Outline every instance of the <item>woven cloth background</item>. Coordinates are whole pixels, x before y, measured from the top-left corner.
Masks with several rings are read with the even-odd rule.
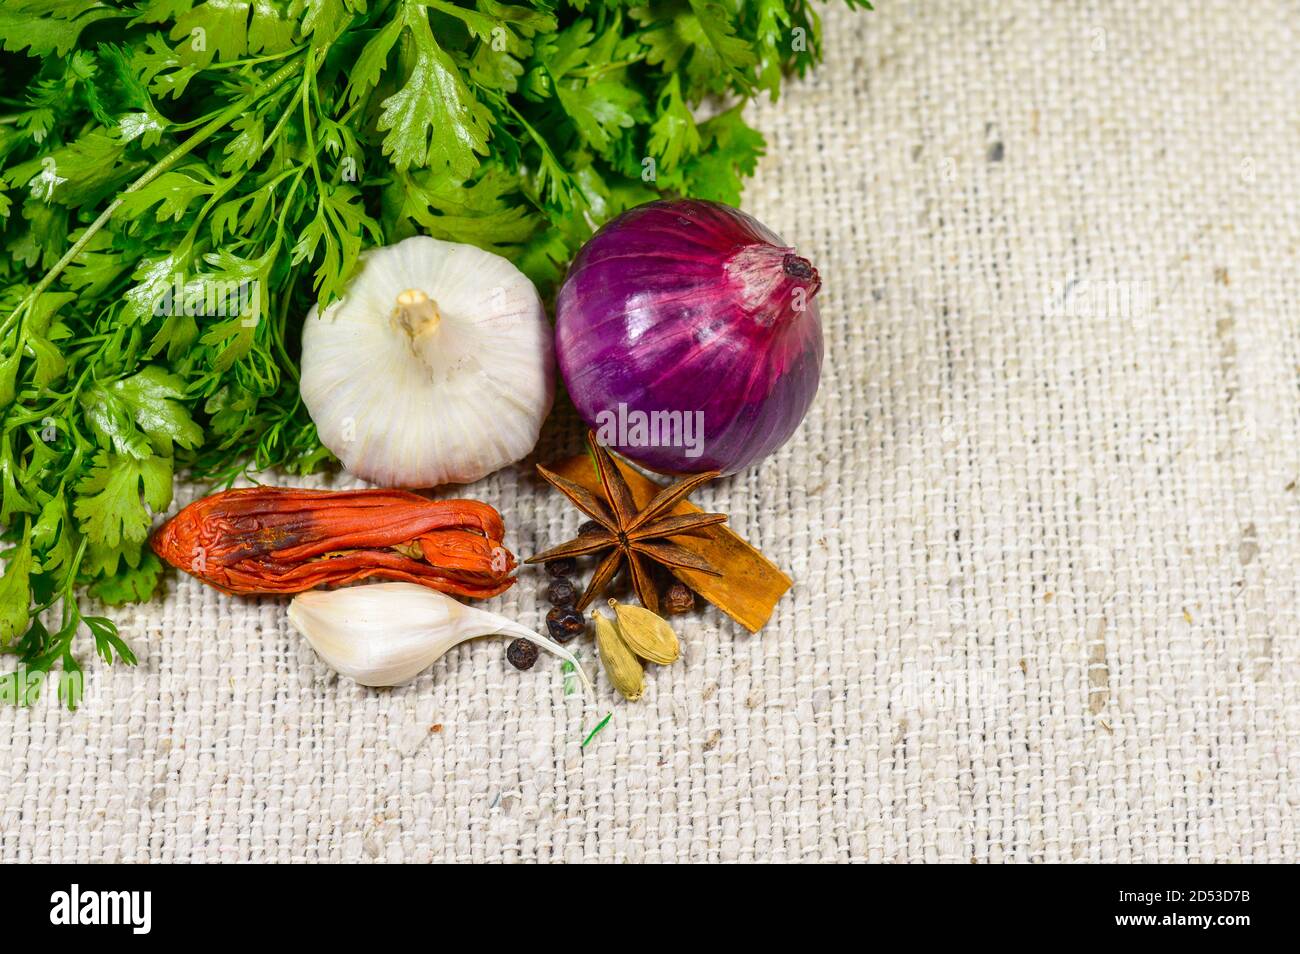
[[[463,645],[405,688],[373,692],[335,678],[286,624],[281,601],[233,601],[173,577],[162,599],[119,615],[142,664],[106,670],[92,659],[82,711],[0,709],[0,856],[7,860],[213,861],[308,860],[1248,861],[1298,861],[1300,613],[1300,399],[1300,122],[1300,40],[1293,2],[1040,2],[1036,0],[885,0],[875,15],[825,8],[825,68],[752,114],[771,145],[745,206],[809,254],[825,276],[826,369],[818,403],[796,438],[770,461],[696,495],[798,580],[767,628],[751,637],[710,610],[682,622],[685,663],[653,672],[642,703],[613,705],[615,719],[584,753],[577,742],[613,701],[602,677],[599,711],[566,694],[554,659],[523,675],[507,667],[502,639]],[[524,555],[574,533],[580,516],[519,466],[471,489],[505,513],[511,546]],[[535,625],[545,612],[536,573],[491,607]],[[565,410],[554,416],[534,461],[577,450],[578,422]]]

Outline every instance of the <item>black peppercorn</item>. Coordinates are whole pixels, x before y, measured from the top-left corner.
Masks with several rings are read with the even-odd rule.
[[[507,659],[514,667],[520,670],[529,670],[538,659],[539,651],[536,645],[527,639],[519,638],[511,642],[507,649]]]
[[[570,607],[574,605],[577,597],[576,588],[570,580],[564,577],[560,577],[552,580],[548,587],[547,596],[550,603],[556,607]]]
[[[566,557],[548,561],[545,565],[547,573],[552,577],[557,578],[569,576],[575,572],[577,568],[576,560],[571,557]]]
[[[662,598],[662,603],[667,612],[674,614],[689,612],[694,606],[694,595],[688,587],[678,582],[671,585],[665,592]]]
[[[586,620],[582,613],[571,607],[556,607],[547,612],[546,623],[550,636],[558,642],[565,643],[584,632],[586,625]]]

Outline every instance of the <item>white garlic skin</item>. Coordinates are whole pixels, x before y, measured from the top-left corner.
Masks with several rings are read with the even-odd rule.
[[[585,686],[591,691],[588,677],[571,652],[527,628],[497,614],[468,606],[438,591],[412,583],[389,582],[299,593],[291,602],[287,613],[291,622],[331,668],[365,686],[393,686],[408,682],[457,644],[476,637],[494,635],[524,638],[573,664]]]
[[[303,333],[300,392],[322,442],[352,474],[381,485],[413,488],[472,482],[526,456],[535,445],[555,395],[555,365],[552,329],[534,285],[512,264],[502,257],[468,245],[419,236],[366,252],[343,296],[320,313],[315,305],[307,315]]]

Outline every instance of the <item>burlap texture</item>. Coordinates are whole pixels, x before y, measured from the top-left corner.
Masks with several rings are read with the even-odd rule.
[[[874,15],[825,8],[825,67],[752,115],[771,145],[745,204],[821,267],[827,355],[819,401],[795,439],[770,461],[696,495],[798,580],[763,633],[752,637],[710,610],[681,623],[685,662],[652,672],[644,701],[617,705],[602,677],[599,710],[565,694],[554,659],[523,675],[507,667],[502,639],[463,645],[403,689],[375,692],[335,678],[287,624],[282,600],[231,600],[172,576],[161,600],[117,614],[142,663],[108,670],[92,660],[83,710],[0,708],[0,858],[25,861],[599,860],[972,861],[1296,861],[1300,774],[1297,558],[1300,554],[1300,293],[1299,39],[1294,4],[1273,0],[1078,2],[885,0]],[[471,488],[505,514],[511,547],[524,555],[571,535],[582,518],[520,466]],[[490,607],[536,626],[546,611],[536,573]],[[578,424],[568,410],[552,420],[534,461],[577,449]],[[584,752],[579,739],[611,707],[614,721]]]

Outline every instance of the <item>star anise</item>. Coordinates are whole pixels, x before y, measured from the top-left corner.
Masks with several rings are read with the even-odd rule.
[[[539,465],[538,473],[600,527],[583,533],[575,539],[526,560],[531,564],[611,550],[601,560],[577,605],[581,611],[609,584],[624,560],[628,566],[632,584],[642,604],[653,612],[659,613],[659,593],[646,564],[646,559],[670,567],[687,568],[718,575],[718,571],[706,560],[665,539],[726,521],[725,513],[665,514],[701,485],[719,476],[717,471],[696,474],[662,489],[646,506],[637,511],[633,495],[609,452],[588,432],[588,440],[606,500]]]

